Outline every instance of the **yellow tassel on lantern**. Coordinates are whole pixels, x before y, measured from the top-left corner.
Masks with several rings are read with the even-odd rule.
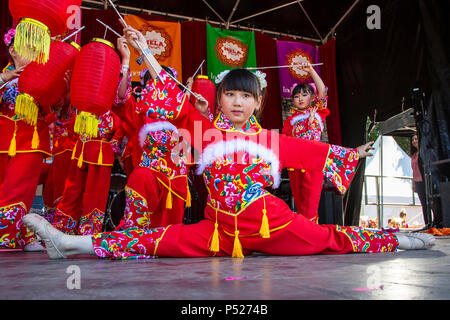
[[[215,225],[215,227],[212,238],[210,249],[210,251],[214,252],[218,252],[220,251],[219,244],[218,224],[216,220]]]
[[[8,154],[10,157],[14,157],[16,154],[16,135],[17,125],[15,122],[15,128],[13,136],[11,140],[10,145],[8,152]]]
[[[51,39],[51,33],[49,28],[44,24],[34,19],[28,18],[22,18],[16,28],[16,32],[14,42],[14,50],[21,56],[27,59],[41,64],[45,64],[49,60],[49,56]]]
[[[32,149],[36,149],[38,148],[40,143],[39,136],[37,129],[37,126],[34,126],[34,131],[32,139]]]
[[[98,127],[100,122],[96,115],[92,114],[91,113],[82,111],[82,112],[78,113],[76,117],[74,128],[75,133],[80,134],[80,135],[85,134],[89,137],[92,138],[96,138],[98,134]]]
[[[235,230],[235,234],[234,245],[232,255],[233,258],[244,258],[244,256],[242,250],[242,246],[239,240],[239,231],[237,230]]]
[[[98,159],[98,163],[96,164],[101,165],[103,164],[102,146],[102,143],[101,141],[100,148]]]
[[[35,126],[37,122],[38,115],[39,109],[37,101],[30,95],[25,93],[22,93],[17,96],[15,108],[15,114],[20,117],[24,119],[26,123]]]

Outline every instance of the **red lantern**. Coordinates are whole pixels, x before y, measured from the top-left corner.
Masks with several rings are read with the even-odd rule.
[[[64,78],[66,72],[73,69],[77,54],[81,48],[74,42],[69,43],[57,41],[51,44],[49,61],[44,65],[33,62],[26,67],[19,78],[18,85],[20,93],[16,100],[16,104],[15,111],[18,116],[25,118],[24,120],[31,125],[36,125],[38,115],[39,107],[50,107],[56,104],[64,94],[66,90],[66,85]]]
[[[81,134],[86,134],[90,137],[97,137],[98,126],[99,122],[98,117],[110,110],[116,97],[121,68],[120,59],[113,44],[103,39],[95,38],[82,48],[77,58],[72,76],[71,85],[71,100],[72,104],[78,111],[75,124],[75,132]]]
[[[31,60],[40,63],[46,63],[49,56],[51,37],[63,34],[67,29],[67,23],[69,18],[72,13],[71,6],[75,6],[80,7],[82,0],[9,0],[9,9],[14,20],[19,22],[16,28],[16,34],[14,42],[14,49],[20,55]]]
[[[197,76],[193,83],[192,90],[195,93],[197,93],[203,96],[208,102],[210,110],[215,110],[216,90],[214,83],[206,76],[202,75],[198,75],[200,76]],[[191,101],[194,106],[196,101],[195,97],[191,96]]]

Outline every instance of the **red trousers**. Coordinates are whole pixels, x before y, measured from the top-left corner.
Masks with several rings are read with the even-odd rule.
[[[111,174],[111,166],[101,166],[84,162],[81,168],[78,167],[76,158],[70,162],[70,170],[66,180],[63,195],[56,208],[53,224],[54,226],[65,233],[72,234],[88,235],[101,232],[103,228],[103,222],[109,193]]]
[[[298,169],[294,169],[293,171],[288,171],[292,194],[297,211],[297,213],[302,215],[308,219],[317,223],[318,221],[318,209],[320,200],[324,174],[323,172],[313,171],[302,171]]]
[[[219,252],[212,252],[210,248],[215,226],[215,221],[211,219],[214,210],[205,213],[206,219],[195,224],[187,225],[180,224],[147,230],[129,229],[119,232],[107,232],[94,235],[92,239],[94,250],[98,257],[116,259],[166,257],[190,257],[231,256],[236,246],[236,242],[240,243],[243,255],[247,255],[253,252],[261,252],[273,255],[303,255],[326,254],[343,254],[355,252],[384,252],[395,251],[398,246],[398,241],[395,235],[384,231],[370,231],[356,227],[344,227],[333,225],[319,225],[300,215],[294,214],[281,199],[277,199],[263,203],[264,199],[259,199],[246,208],[239,216],[238,227],[242,233],[233,233],[235,217],[224,217],[218,228]],[[262,238],[257,231],[260,224],[261,210],[265,206],[270,223],[270,238]],[[230,223],[225,222],[228,218]]]
[[[35,195],[43,162],[43,157],[42,153],[36,152],[28,153],[17,153],[14,157],[10,157],[5,153],[0,154],[0,247],[17,248],[22,248],[28,244],[36,240],[34,234],[23,225],[22,220],[23,216],[28,213],[32,205]]]
[[[48,172],[46,179],[44,183],[43,196],[44,203],[46,211],[46,216],[45,216],[48,221],[53,222],[54,216],[54,210],[58,202],[62,196],[64,191],[66,178],[68,176],[71,164],[71,151],[69,150],[58,154],[53,157],[53,161],[49,167]]]
[[[187,176],[180,176],[170,181],[165,175],[145,167],[137,166],[129,177],[126,188],[126,203],[125,212],[122,220],[116,230],[123,230],[128,228],[137,227],[141,229],[149,229],[159,227],[164,227],[171,224],[177,224],[182,223],[184,215],[185,203],[187,195]],[[172,190],[170,196],[170,205],[168,205],[169,190],[168,186]]]

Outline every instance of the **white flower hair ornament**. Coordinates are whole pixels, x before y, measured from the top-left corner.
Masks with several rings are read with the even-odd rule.
[[[267,87],[266,74],[260,71],[255,71],[257,72],[253,72],[256,76],[258,79],[260,83],[261,89],[263,89]],[[231,70],[225,70],[216,76],[215,83],[218,84],[222,82],[224,78]]]
[[[224,78],[231,70],[225,70],[223,71],[216,76],[215,83],[218,84],[222,82]]]

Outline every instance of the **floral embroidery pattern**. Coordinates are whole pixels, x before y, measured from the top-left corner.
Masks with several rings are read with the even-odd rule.
[[[398,247],[398,241],[397,237],[393,234],[388,232],[382,231],[370,231],[360,227],[348,227],[336,226],[336,231],[344,233],[348,237],[352,244],[354,252],[365,253],[372,253],[391,252],[395,251]]]
[[[107,258],[120,260],[135,259],[151,259],[155,258],[154,253],[160,239],[168,227],[161,227],[159,228],[145,230],[134,228],[127,229],[119,232],[108,232],[97,234],[92,237],[92,241],[96,255],[101,258]]]
[[[98,209],[94,209],[91,213],[85,216],[82,216],[79,221],[78,234],[81,235],[90,235],[98,233],[102,231],[103,227],[103,222],[105,213],[102,211]]]
[[[345,148],[340,146],[331,145],[328,157],[327,158],[324,171],[324,175],[333,183],[342,194],[346,192],[348,186],[354,175],[356,170],[356,166],[355,162],[359,161],[359,156],[358,152],[354,149]]]
[[[149,209],[146,200],[142,197],[135,191],[127,186],[125,190],[126,199],[125,214],[116,230],[123,230],[135,227],[141,229],[148,229],[148,227],[151,223],[151,213]]]
[[[263,189],[273,184],[273,179],[271,175],[270,164],[260,158],[254,157],[246,153],[242,163],[238,164],[232,160],[234,155],[228,155],[215,161],[204,169],[204,179],[209,191],[210,198],[218,202],[219,209],[231,212],[238,212],[245,208],[255,200],[268,192]]]
[[[60,210],[59,209],[55,209],[52,225],[59,230],[64,233],[71,235],[75,235],[76,233],[77,221],[73,219],[69,216],[65,214]]]
[[[214,126],[218,129],[224,131],[228,131],[239,132],[247,134],[255,134],[259,133],[262,129],[261,127],[254,116],[251,116],[249,120],[246,124],[242,129],[236,129],[228,118],[222,113],[220,113],[214,122]]]
[[[155,131],[151,131],[147,133],[143,148],[142,160],[139,166],[151,168],[166,175],[167,177],[172,178],[179,175],[187,175],[186,160],[182,151],[176,148],[179,143],[179,137],[177,132],[166,129]]]
[[[27,244],[35,240],[34,234],[27,228],[23,225],[22,219],[27,212],[25,205],[23,203],[19,203],[0,208],[0,228],[1,232],[0,239],[0,247],[13,248],[23,248]]]

